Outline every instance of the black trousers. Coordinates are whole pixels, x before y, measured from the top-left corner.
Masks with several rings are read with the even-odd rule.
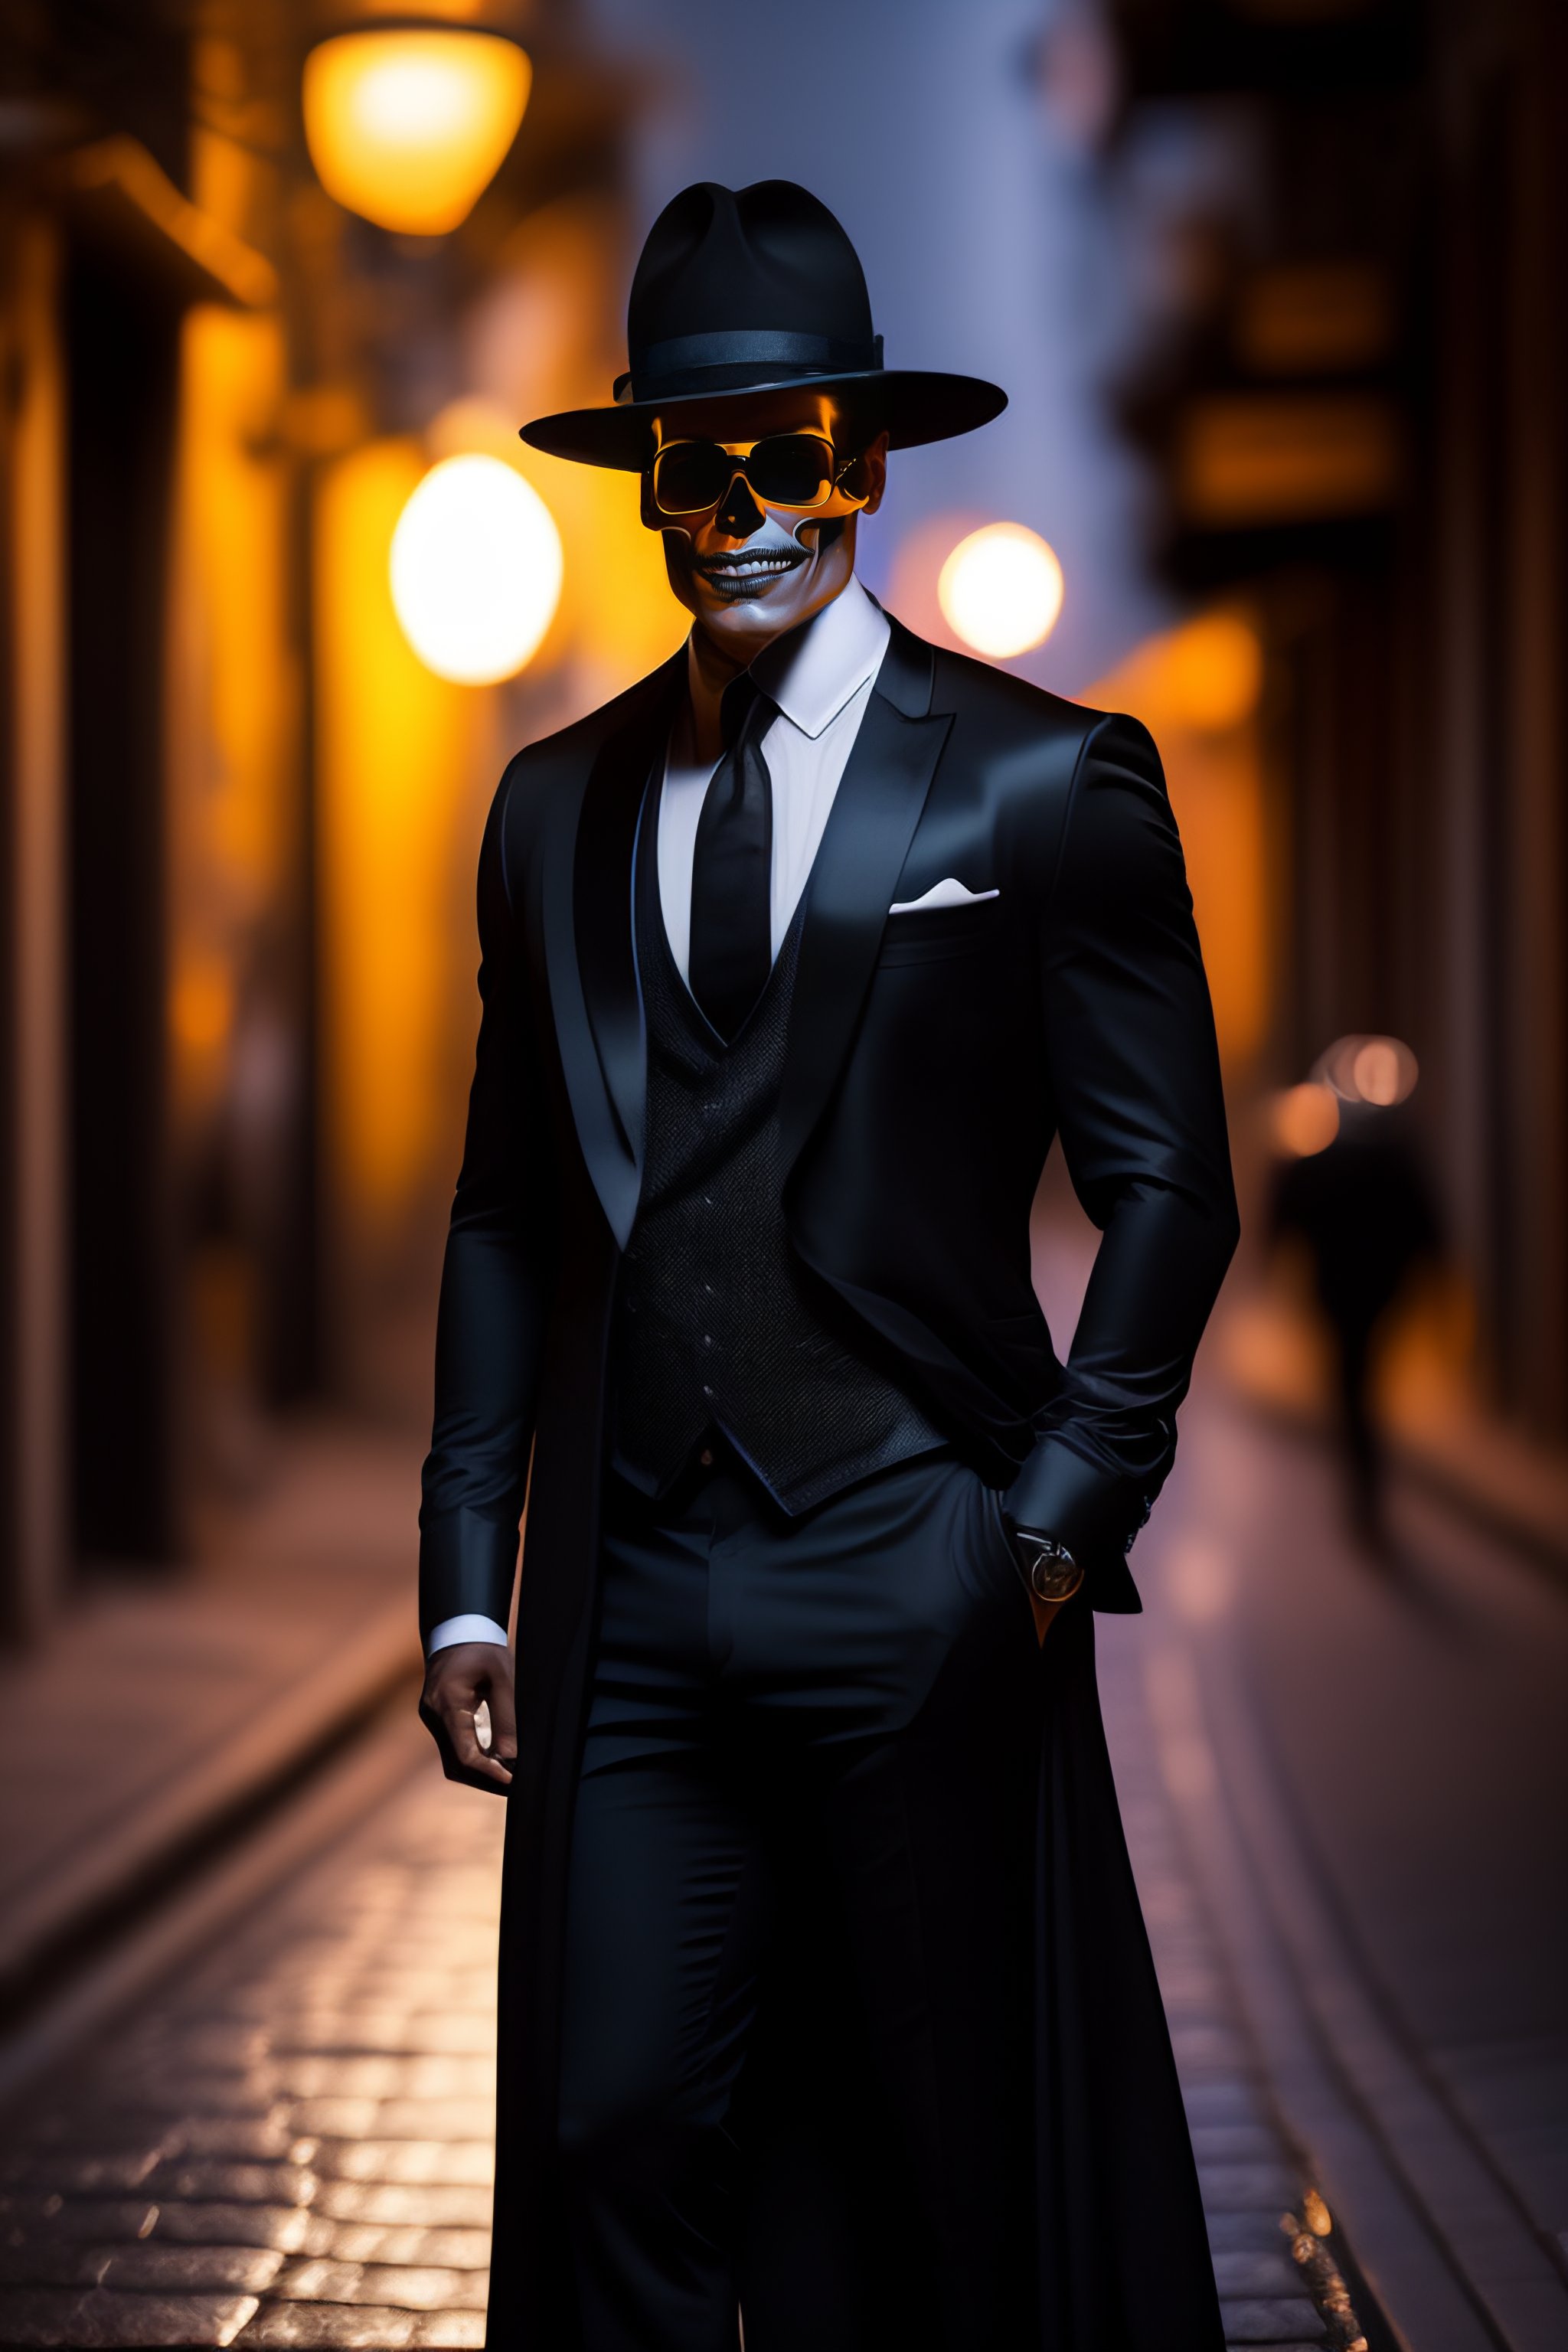
[[[742,2313],[746,2352],[1020,2352],[1038,2340],[1032,2228],[1030,1913],[1042,1680],[1033,1615],[991,1490],[947,1450],[909,1461],[790,1522],[740,1465],[721,1461],[658,1515],[617,1485],[606,1517],[596,1671],[574,1815],[569,1885],[559,2130],[570,2243],[584,2352],[734,2352]]]

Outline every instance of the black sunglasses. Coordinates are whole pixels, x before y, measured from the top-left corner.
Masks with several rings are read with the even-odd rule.
[[[837,494],[862,505],[868,495],[861,457],[843,460],[826,437],[809,432],[770,436],[750,443],[728,446],[698,438],[667,444],[656,455],[651,470],[654,504],[661,513],[676,517],[705,511],[723,500],[737,472],[743,475],[757,499],[764,503],[807,510],[823,507]]]

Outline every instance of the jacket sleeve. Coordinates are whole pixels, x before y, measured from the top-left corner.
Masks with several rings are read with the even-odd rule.
[[[1215,1028],[1180,844],[1158,754],[1145,728],[1116,716],[1096,725],[1079,755],[1037,951],[1047,1077],[1066,1161],[1078,1199],[1102,1234],[1059,1391],[1037,1423],[1037,1443],[1005,1498],[1016,1524],[1057,1536],[1091,1573],[1088,1591],[1098,1606],[1138,1606],[1122,1558],[1157,1496],[1174,1458],[1176,1410],[1188,1387],[1196,1348],[1238,1235]]]
[[[507,808],[521,771],[514,760],[497,788],[482,837],[478,880],[480,1019],[462,1160],[452,1205],[439,1292],[432,1444],[423,1465],[420,1512],[419,1620],[422,1638],[442,1620],[471,1613],[508,1622],[532,1433],[542,1340],[558,1259],[553,1179],[543,1118],[535,1028],[529,1013],[526,968],[507,868]]]

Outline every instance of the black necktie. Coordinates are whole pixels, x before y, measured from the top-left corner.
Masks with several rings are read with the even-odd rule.
[[[772,966],[771,887],[773,812],[771,781],[760,744],[776,709],[744,672],[725,688],[721,704],[721,725],[727,748],[707,788],[698,824],[693,860],[689,964],[691,992],[711,1024],[727,1041],[736,1034],[766,984]]]

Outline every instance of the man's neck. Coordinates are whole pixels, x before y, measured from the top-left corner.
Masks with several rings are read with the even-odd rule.
[[[729,647],[719,644],[697,623],[690,633],[688,674],[691,739],[696,761],[704,763],[717,761],[721,753],[721,703],[724,688],[749,665],[750,655],[743,659]]]
[[[769,636],[741,653],[711,637],[699,623],[694,624],[689,641],[688,677],[691,745],[694,763],[713,764],[721,755],[724,749],[721,721],[721,704],[724,688],[778,638]],[[805,629],[854,583],[855,574],[850,572],[838,591],[802,621],[792,624],[792,629]]]

